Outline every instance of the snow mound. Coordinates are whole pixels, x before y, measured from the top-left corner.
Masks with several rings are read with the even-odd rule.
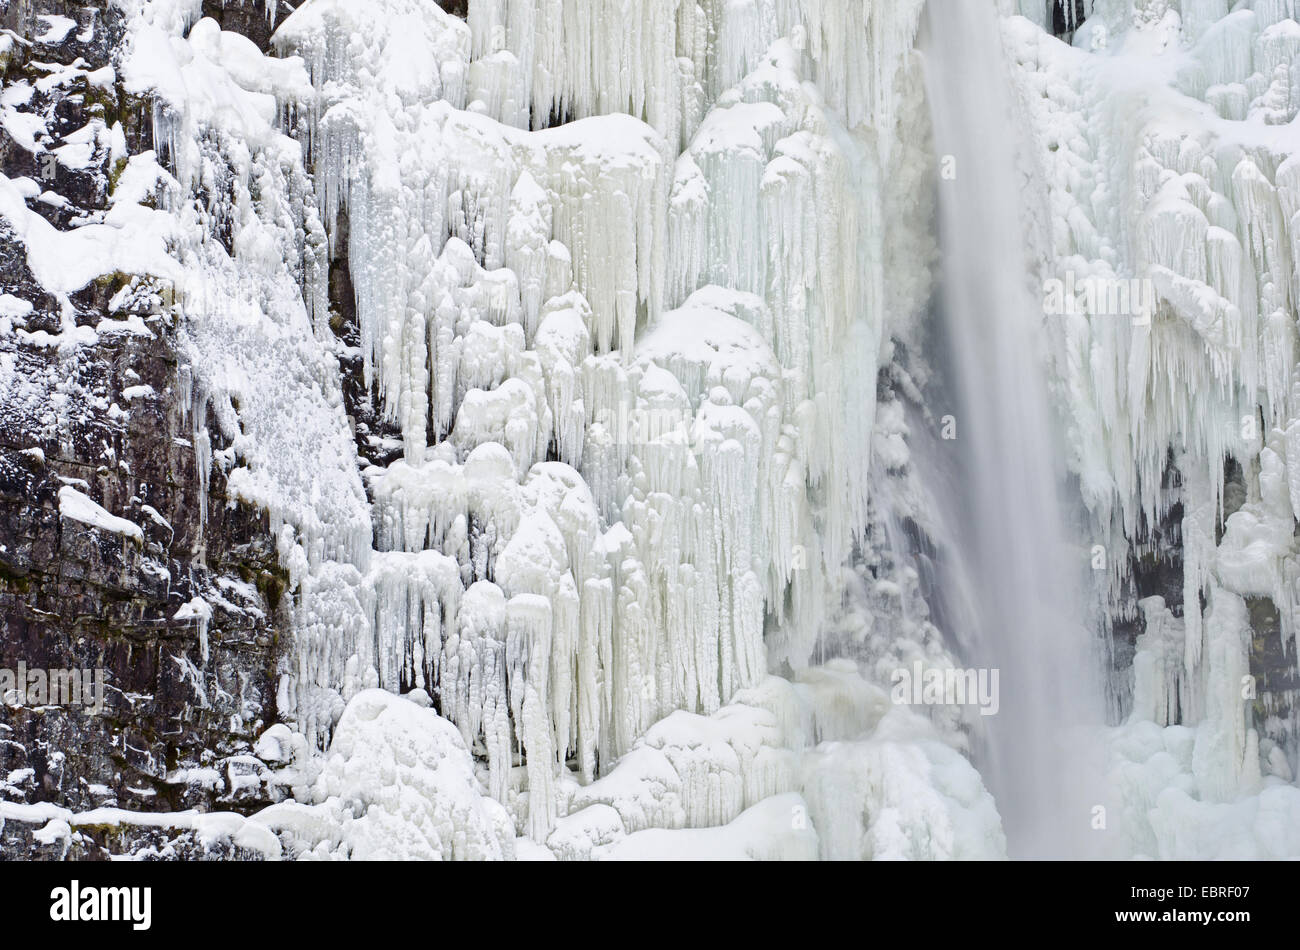
[[[361,691],[350,701],[337,725],[324,767],[311,792],[315,803],[285,802],[260,811],[254,820],[277,832],[300,857],[342,857],[360,860],[480,860],[513,858],[514,828],[504,808],[485,794],[474,775],[473,761],[456,727],[430,710],[389,692],[375,689]]]

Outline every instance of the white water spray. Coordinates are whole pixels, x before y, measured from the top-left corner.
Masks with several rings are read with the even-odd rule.
[[[961,556],[975,587],[979,618],[974,631],[956,631],[973,663],[1000,670],[1001,709],[987,724],[987,747],[978,762],[1002,814],[1011,857],[1064,858],[1092,852],[1100,841],[1082,772],[1088,756],[1078,745],[1078,726],[1099,722],[1076,566],[1066,547],[1058,488],[1063,473],[1040,355],[1042,311],[1028,284],[1008,85],[993,4],[966,0],[930,0],[927,17],[927,79],[938,153],[955,175],[940,182],[940,229],[943,257],[942,328],[957,427],[956,451],[964,496]]]

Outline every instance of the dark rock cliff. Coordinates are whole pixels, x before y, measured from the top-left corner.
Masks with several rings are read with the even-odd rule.
[[[155,287],[125,274],[105,277],[70,298],[76,326],[96,328],[97,343],[72,347],[47,344],[68,317],[28,270],[24,244],[10,227],[0,222],[0,292],[31,305],[0,341],[0,581],[0,670],[105,670],[104,710],[65,705],[32,706],[13,694],[0,709],[0,802],[50,803],[77,811],[102,806],[153,812],[189,809],[251,811],[274,798],[267,767],[250,753],[251,742],[276,719],[277,666],[286,641],[285,582],[264,515],[228,501],[220,470],[211,472],[204,524],[187,370],[177,356],[176,315]],[[116,169],[107,149],[98,149],[86,167],[68,168],[53,155],[69,135],[89,125],[121,123],[130,153],[152,148],[148,105],[91,85],[84,73],[115,62],[124,24],[111,6],[37,0],[0,6],[0,26],[12,31],[4,86],[26,83],[37,91],[18,110],[41,120],[34,153],[0,127],[0,172],[37,183],[28,205],[61,230],[104,211]],[[205,853],[188,835],[105,826],[70,848],[40,845],[31,826],[0,814],[0,856],[97,856],[126,850],[178,856]],[[60,491],[68,486],[141,529],[137,538],[76,520],[61,510]],[[206,624],[181,608],[198,596],[213,609]],[[39,42],[60,32],[51,17],[67,17],[78,24],[55,42]],[[243,9],[250,27],[266,23],[262,3]],[[64,66],[61,82],[35,84]]]

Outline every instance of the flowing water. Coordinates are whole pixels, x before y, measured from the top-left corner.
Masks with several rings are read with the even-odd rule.
[[[958,474],[959,559],[976,595],[976,629],[955,631],[972,663],[999,671],[1000,710],[985,722],[985,741],[976,762],[999,806],[1012,858],[1058,858],[1094,851],[1096,813],[1083,772],[1090,755],[1079,743],[1080,728],[1100,721],[1079,581],[1081,557],[1067,545],[1059,490],[1065,471],[1044,375],[1042,305],[1029,286],[1008,80],[992,3],[975,0],[929,0],[926,29],[927,82],[938,154],[955,175],[939,182],[939,225],[942,260],[938,363],[945,361],[956,439],[948,442]]]

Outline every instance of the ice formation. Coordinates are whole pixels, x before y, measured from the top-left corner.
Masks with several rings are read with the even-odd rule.
[[[315,92],[297,110],[317,180],[321,217],[354,282],[365,374],[403,445],[400,459],[367,468],[380,548],[362,582],[373,637],[356,637],[356,655],[385,688],[428,688],[468,742],[483,749],[489,788],[509,798],[512,755],[526,761],[527,834],[544,841],[557,821],[571,757],[581,782],[590,783],[677,715],[715,716],[738,691],[759,683],[771,661],[805,666],[834,574],[864,516],[868,445],[883,332],[883,239],[860,240],[862,225],[882,219],[878,181],[892,148],[892,86],[904,68],[920,5],[863,10],[841,23],[837,5],[772,10],[783,30],[757,37],[730,20],[759,11],[650,4],[633,30],[611,4],[472,5],[466,25],[427,2],[385,3],[382,17],[354,3],[308,3],[276,32],[276,47],[305,61]],[[687,825],[719,825],[740,812],[700,791],[702,803],[685,793]],[[860,59],[847,35],[877,38],[885,65]],[[802,83],[805,73],[824,77],[825,95]],[[847,344],[855,359],[829,358]]]

